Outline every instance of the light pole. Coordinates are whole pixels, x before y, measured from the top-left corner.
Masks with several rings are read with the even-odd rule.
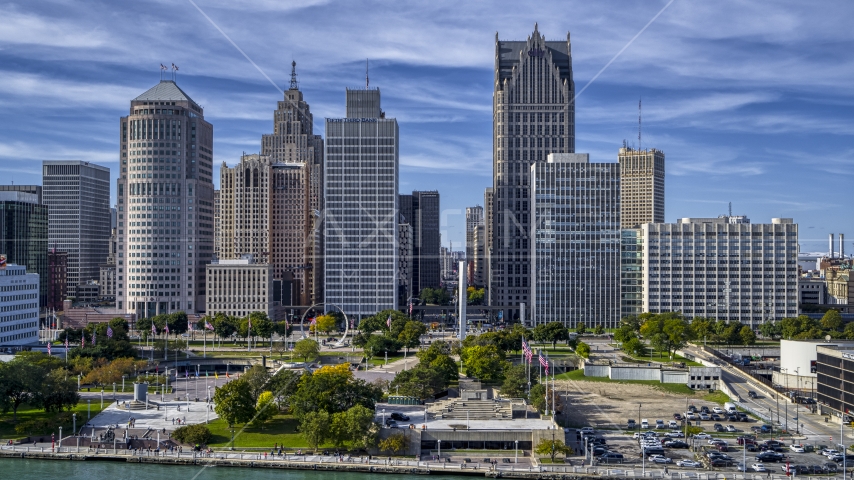
[[[78,374],[78,391],[80,391],[81,387],[81,380],[82,374]]]
[[[784,405],[785,427],[786,432],[788,433],[788,413],[787,415],[788,399]],[[786,393],[787,399],[789,398],[788,379],[788,369],[786,368],[781,368],[781,371],[784,371],[786,374]]]
[[[438,448],[438,452],[437,457],[441,463],[441,439],[438,439],[437,442]]]
[[[515,456],[514,463],[517,464],[518,464],[518,440],[515,440]]]
[[[231,446],[230,450],[234,451],[234,429],[231,429]]]
[[[127,375],[122,375],[122,390],[123,394],[125,390],[125,380]]]
[[[796,408],[796,414],[794,418],[796,426],[796,433],[799,434],[799,410],[798,403],[797,401],[795,402]],[[797,396],[800,397],[800,380],[799,369],[800,367],[795,368],[795,369],[797,377],[796,376],[798,383],[798,392]]]
[[[104,390],[102,387],[101,394],[101,407],[103,410],[103,400]]]
[[[87,399],[87,424],[91,417],[91,399]]]
[[[116,382],[113,382],[113,399],[115,402],[116,398]]]
[[[62,436],[62,428],[60,425],[59,430],[59,439],[58,448],[57,452],[61,452]]]
[[[383,407],[382,412],[382,426],[385,427],[385,410]]]

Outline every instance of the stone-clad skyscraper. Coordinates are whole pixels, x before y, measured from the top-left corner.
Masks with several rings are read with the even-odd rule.
[[[569,32],[565,41],[546,41],[535,26],[533,34],[525,41],[501,41],[496,33],[495,46],[495,73],[493,119],[493,159],[494,165],[492,226],[491,279],[490,301],[492,305],[514,305],[507,320],[518,317],[519,309],[514,307],[522,303],[530,304],[530,241],[527,230],[529,210],[530,167],[535,162],[545,161],[549,153],[573,153],[575,148],[574,107],[574,87]]]
[[[664,207],[665,157],[663,152],[655,149],[643,150],[636,150],[625,146],[619,149],[618,160],[620,165],[621,187],[621,227],[627,229],[638,228],[645,223],[664,223],[665,211]]]
[[[129,115],[120,119],[120,136],[121,170],[117,187],[118,212],[117,283],[116,290],[117,308],[136,313],[140,317],[180,311],[195,313],[205,310],[205,269],[213,255],[214,218],[214,189],[212,181],[213,126],[204,119],[204,110],[171,80],[162,81],[131,101]]]

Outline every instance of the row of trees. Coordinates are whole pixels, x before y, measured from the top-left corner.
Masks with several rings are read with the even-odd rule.
[[[82,356],[91,360],[100,359],[113,360],[118,358],[133,357],[136,353],[128,336],[129,327],[125,318],[117,317],[106,323],[90,323],[81,329],[69,328],[64,329],[58,336],[59,341],[64,343],[67,338],[68,342],[78,344],[75,348],[71,349],[68,356],[70,361]],[[112,336],[108,335],[108,329],[112,331]]]
[[[420,346],[420,338],[428,329],[422,321],[412,320],[406,315],[396,310],[383,310],[377,314],[363,319],[358,326],[360,332],[353,336],[353,345],[361,348],[370,355],[389,353],[396,353],[403,349],[415,348]]]
[[[452,348],[450,343],[439,341],[432,344],[426,349],[419,351],[416,355],[419,361],[415,367],[398,373],[390,384],[390,390],[402,395],[426,399],[438,393],[447,389],[450,384],[457,381],[459,377],[457,363],[451,358]]]
[[[279,412],[291,412],[299,422],[301,431],[312,448],[332,439],[340,447],[346,443],[355,448],[367,448],[374,445],[379,428],[373,423],[375,403],[382,398],[382,390],[377,386],[353,377],[348,364],[339,365],[323,367],[314,372],[297,373],[289,370],[282,370],[272,377],[262,366],[255,366],[238,379],[218,388],[214,396],[215,410],[229,425],[250,423],[261,427]]]
[[[0,362],[0,408],[4,414],[13,411],[13,421],[17,421],[17,413],[20,406],[24,404],[42,409],[47,412],[61,412],[72,408],[80,401],[77,391],[76,378],[70,376],[65,369],[62,361],[54,357],[38,352],[22,352],[9,362]]]

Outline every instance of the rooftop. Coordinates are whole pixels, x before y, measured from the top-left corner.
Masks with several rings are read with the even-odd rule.
[[[187,101],[195,103],[186,93],[181,90],[173,80],[161,80],[159,84],[156,85],[134,99],[134,101]]]

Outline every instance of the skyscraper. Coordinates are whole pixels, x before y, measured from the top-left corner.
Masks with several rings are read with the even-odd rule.
[[[322,171],[323,139],[313,133],[313,115],[298,86],[295,65],[293,61],[290,86],[274,112],[273,133],[262,135],[261,154],[244,155],[239,164],[231,168],[222,163],[219,199],[219,257],[225,259],[236,259],[251,253],[255,261],[272,265],[274,278],[292,289],[283,296],[298,305],[310,305],[322,301],[322,266],[320,224],[320,212],[323,208]]]
[[[549,153],[573,153],[575,148],[574,107],[574,87],[569,32],[565,41],[546,41],[535,26],[533,33],[526,41],[501,41],[496,33],[495,46],[495,72],[493,116],[493,133],[494,191],[491,264],[491,304],[512,306],[506,320],[518,318],[518,304],[530,303],[529,265],[530,242],[527,226],[529,222],[529,178],[531,164],[544,161]]]
[[[0,190],[0,254],[7,255],[7,262],[25,266],[28,273],[36,273],[39,277],[39,293],[40,307],[46,307],[48,288],[48,208],[38,203],[39,198],[36,193],[26,193],[22,191],[6,191]]]
[[[72,291],[77,284],[99,279],[99,267],[107,258],[110,233],[110,169],[88,162],[75,160],[71,161],[43,161],[42,204],[48,207],[48,246],[68,253],[68,266],[67,271],[68,291]]]
[[[439,259],[440,237],[440,197],[438,191],[413,191],[411,195],[400,195],[399,203],[400,213],[404,220],[411,225],[413,230],[412,267],[413,282],[412,295],[417,297],[423,288],[438,288],[440,284],[440,264]]]
[[[161,82],[131,101],[128,115],[120,119],[121,172],[118,181],[117,308],[144,317],[180,311],[191,313],[204,311],[206,288],[205,266],[210,262],[213,253],[214,191],[212,180],[213,126],[204,119],[204,110],[170,79]]]
[[[532,288],[531,325],[560,321],[572,328],[583,321],[589,328],[600,323],[606,328],[618,328],[620,317],[620,189],[619,163],[589,163],[589,154],[550,154],[547,162],[537,162],[531,168],[531,204],[532,268],[530,275]]]
[[[620,165],[621,185],[621,228],[638,228],[645,223],[663,223],[665,214],[664,208],[665,192],[665,156],[663,152],[655,149],[643,150],[636,150],[625,146],[619,149],[618,160]]]
[[[323,221],[326,301],[337,305],[348,314],[361,318],[384,309],[397,308],[398,268],[398,184],[399,165],[398,152],[399,133],[397,121],[386,117],[381,109],[379,89],[346,90],[346,118],[326,118],[326,150],[324,170],[325,213]]]

